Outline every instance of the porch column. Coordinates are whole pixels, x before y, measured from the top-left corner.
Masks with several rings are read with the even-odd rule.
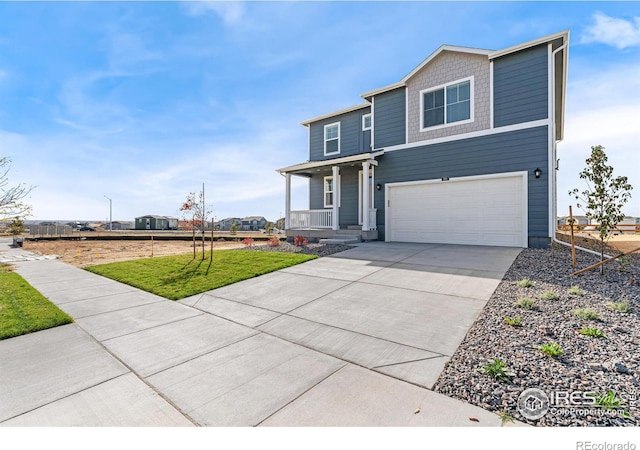
[[[333,200],[332,223],[332,230],[339,230],[339,205],[340,193],[339,170],[339,166],[332,166],[333,182]]]
[[[369,198],[370,194],[369,175],[370,167],[370,161],[366,161],[362,163],[363,171],[362,169],[362,175],[363,179],[361,184],[363,188],[362,197],[362,203],[363,201],[362,210],[362,231],[369,231],[370,228],[369,223],[369,209],[370,202]]]
[[[286,182],[286,189],[285,212],[285,223],[284,227],[287,231],[290,227],[290,222],[291,200],[291,173],[287,172],[285,176]]]

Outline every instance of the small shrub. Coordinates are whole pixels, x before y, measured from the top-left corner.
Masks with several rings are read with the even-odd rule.
[[[629,302],[626,300],[621,300],[623,301],[609,303],[608,307],[611,309],[625,314],[631,312],[631,308]]]
[[[584,327],[580,329],[579,328],[578,333],[579,333],[586,336],[598,338],[603,338],[606,336],[605,335],[602,331],[597,328],[593,327]]]
[[[512,422],[510,423],[515,423],[515,418],[512,416],[506,411],[503,411],[499,413],[498,414],[501,419],[501,425],[502,427],[506,426],[507,423]]]
[[[294,239],[294,245],[297,246],[305,246],[308,244],[308,240],[303,236],[296,236]]]
[[[554,342],[550,342],[552,343],[541,345],[539,348],[542,352],[551,357],[556,357],[560,356],[564,353],[563,352],[559,345]]]
[[[579,308],[572,311],[574,315],[584,320],[599,320],[599,316],[598,312],[590,308]]]
[[[527,288],[535,286],[535,283],[531,281],[527,278],[525,278],[518,282],[517,281],[517,285],[520,287]]]
[[[507,317],[504,318],[504,322],[509,325],[515,327],[520,327],[522,326],[522,322],[520,317],[512,318],[507,316]]]
[[[540,299],[544,300],[553,301],[558,300],[559,296],[555,293],[552,291],[545,291],[540,297]]]
[[[568,294],[572,296],[584,296],[585,292],[579,287],[580,286],[574,285],[568,290]]]
[[[252,247],[254,243],[254,239],[252,238],[245,238],[242,242],[245,246]]]
[[[268,246],[271,247],[276,247],[280,245],[280,240],[278,237],[274,236],[267,241]]]
[[[506,369],[506,362],[499,359],[500,358],[495,358],[494,360],[489,362],[479,371],[501,381],[510,382],[511,378],[515,375]]]
[[[514,303],[514,306],[528,310],[533,310],[537,309],[537,306],[534,300],[528,297],[521,297],[518,301]]]

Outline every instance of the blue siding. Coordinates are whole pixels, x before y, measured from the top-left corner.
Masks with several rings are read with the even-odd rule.
[[[532,243],[539,237],[548,237],[548,191],[547,154],[548,146],[547,126],[535,128],[475,138],[425,146],[390,152],[380,157],[375,173],[376,182],[383,186],[387,183],[436,179],[443,177],[458,177],[520,171],[528,171],[528,233]],[[375,192],[375,207],[379,209],[377,218],[379,238],[384,239],[385,222],[384,213],[385,206],[384,189]],[[542,176],[537,180],[533,175],[533,170],[538,167],[542,169]]]
[[[494,126],[497,127],[548,118],[548,50],[546,45],[541,45],[536,47],[498,58],[494,60]]]
[[[374,144],[375,148],[382,148],[406,143],[406,99],[405,88],[400,88],[395,90],[376,95],[374,99]]]
[[[318,161],[370,152],[370,131],[362,131],[362,116],[370,112],[370,108],[365,108],[312,123],[309,126],[310,139],[309,161]],[[340,122],[340,154],[324,156],[324,125]]]
[[[358,222],[358,171],[360,168],[356,166],[355,168],[347,167],[340,168],[340,176],[342,192],[341,191],[339,218],[340,226],[345,228],[350,225],[356,225]],[[310,209],[324,209],[323,193],[323,184],[325,176],[331,176],[331,171],[325,171],[311,177],[309,183],[310,205]]]

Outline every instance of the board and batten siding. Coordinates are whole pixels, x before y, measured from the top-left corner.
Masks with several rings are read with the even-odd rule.
[[[376,182],[383,186],[387,183],[439,179],[443,177],[460,177],[522,171],[528,171],[528,233],[530,246],[544,245],[549,236],[548,221],[548,136],[547,125],[534,128],[418,147],[388,152],[378,158],[379,164],[375,172]],[[375,192],[374,206],[378,209],[377,219],[379,239],[385,239],[385,204],[384,189]],[[542,169],[542,176],[537,180],[532,172],[538,167]]]
[[[406,99],[405,88],[403,87],[376,95],[374,99],[374,147],[378,149],[395,145],[404,144],[406,139]]]
[[[320,161],[334,158],[354,155],[371,151],[370,145],[371,143],[370,131],[362,131],[362,116],[366,114],[370,113],[370,108],[363,108],[358,110],[314,122],[309,125],[310,140],[309,157],[309,161]],[[340,122],[340,153],[327,156],[324,155],[324,125]]]
[[[548,115],[548,49],[546,45],[542,45],[494,59],[493,65],[494,91],[494,127],[499,127],[542,119],[546,119]]]

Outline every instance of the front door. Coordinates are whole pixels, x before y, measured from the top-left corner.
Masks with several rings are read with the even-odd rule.
[[[369,191],[369,203],[368,207],[363,208],[363,172],[361,169],[358,173],[359,186],[358,193],[359,194],[358,201],[359,212],[358,213],[358,224],[361,225],[363,224],[363,211],[367,211],[373,208],[374,202],[374,171],[372,167],[369,172],[369,181],[368,185]]]

